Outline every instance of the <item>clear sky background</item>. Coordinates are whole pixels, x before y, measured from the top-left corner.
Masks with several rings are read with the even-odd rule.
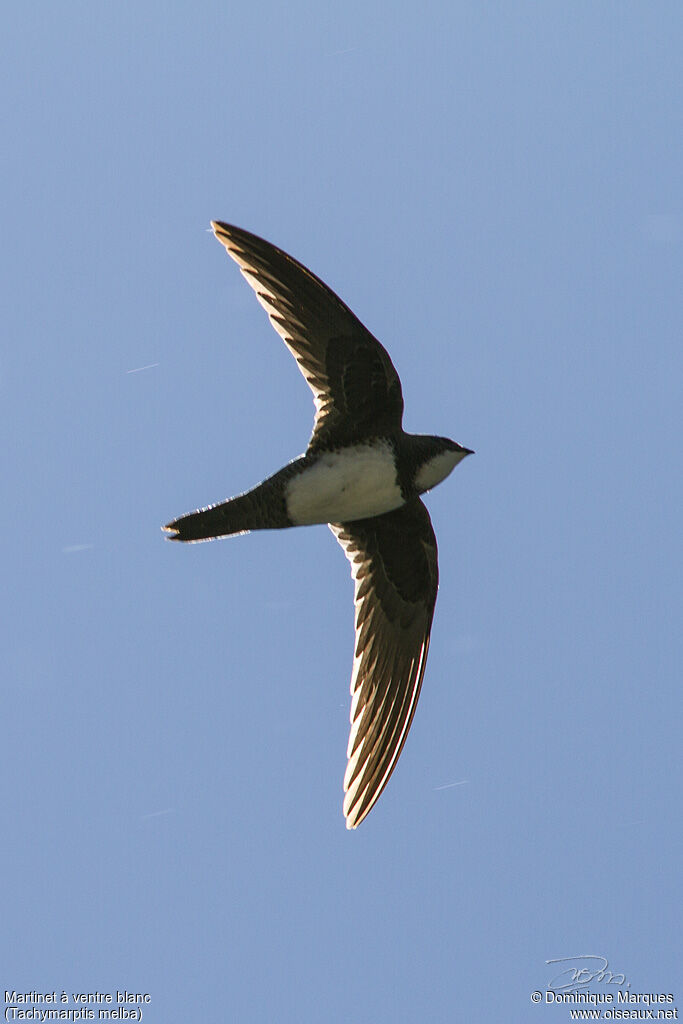
[[[552,980],[551,958],[599,954],[639,992],[674,992],[683,1014],[681,769],[682,103],[683,6],[674,2],[560,2],[100,3],[17,3],[4,10],[2,36],[2,349],[0,355],[3,507],[1,989],[150,992],[149,1024],[212,1021],[371,1023],[569,1020],[568,1007],[533,1006],[529,995]],[[172,517],[247,489],[305,449],[312,423],[312,398],[290,355],[208,226],[211,217],[239,224],[291,252],[331,285],[387,347],[403,381],[407,430],[450,435],[477,452],[427,499],[440,547],[441,584],[423,693],[403,755],[386,791],[358,832],[347,833],[341,812],[353,639],[352,585],[345,557],[326,527],[258,534],[187,548],[165,542],[159,528]]]

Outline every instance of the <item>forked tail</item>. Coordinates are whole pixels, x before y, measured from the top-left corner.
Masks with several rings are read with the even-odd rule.
[[[290,477],[296,472],[295,463],[291,463],[253,489],[226,501],[184,515],[162,527],[170,540],[188,542],[206,540],[261,529],[275,529],[289,527],[293,525],[287,513],[285,494],[285,486]]]

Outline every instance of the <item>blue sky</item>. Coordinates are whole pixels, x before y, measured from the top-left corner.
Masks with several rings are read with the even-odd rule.
[[[0,358],[4,499],[3,591],[2,896],[1,985],[9,990],[148,991],[147,1022],[198,1020],[408,1022],[568,1020],[568,1007],[532,1006],[529,993],[550,983],[549,958],[599,954],[639,992],[673,992],[681,1005],[681,485],[682,10],[679,2],[312,4],[18,3],[3,16],[3,342]],[[411,732],[389,787],[357,833],[346,833],[341,810],[352,653],[352,584],[344,555],[325,526],[185,547],[165,543],[158,527],[176,515],[248,488],[304,449],[312,426],[312,399],[291,357],[207,225],[212,218],[237,223],[291,252],[333,287],[387,347],[403,380],[407,430],[450,435],[478,452],[426,499],[439,541],[441,584],[424,687]]]

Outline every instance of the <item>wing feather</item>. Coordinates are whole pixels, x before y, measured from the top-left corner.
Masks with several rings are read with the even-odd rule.
[[[351,436],[367,427],[375,433],[391,432],[401,427],[403,404],[400,380],[387,352],[336,294],[309,270],[286,253],[257,236],[231,225],[215,221],[212,225],[214,233],[236,263],[268,315],[272,325],[293,355],[313,394],[316,413],[308,451],[347,443]]]
[[[396,764],[412,722],[424,674],[438,583],[437,546],[429,515],[418,497],[401,508],[381,516],[330,526],[350,562],[354,585],[356,639],[351,684],[351,726],[347,754],[344,809],[348,829],[357,827],[380,796]]]

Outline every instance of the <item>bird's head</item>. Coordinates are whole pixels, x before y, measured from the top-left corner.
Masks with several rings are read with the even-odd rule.
[[[447,438],[426,436],[419,438],[419,462],[415,478],[415,483],[419,494],[429,490],[446,478],[463,459],[475,452]]]

